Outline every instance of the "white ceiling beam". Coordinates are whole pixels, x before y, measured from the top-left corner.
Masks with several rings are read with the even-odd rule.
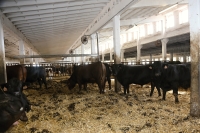
[[[83,24],[87,24],[88,25],[91,21],[91,19],[87,20],[77,21],[71,21],[71,23],[65,22],[63,22],[51,23],[47,25],[48,24],[42,24],[34,26],[31,26],[27,27],[29,26],[24,27],[20,27],[16,26],[19,30],[27,30],[41,28],[49,28],[53,27],[66,26],[79,25]]]
[[[75,14],[73,13],[76,12],[76,15],[80,14],[78,13],[82,14],[82,12],[80,11],[87,12],[99,11],[102,9],[100,8],[96,8],[94,9],[89,9],[81,10],[77,11],[79,12],[75,11],[69,12],[71,11],[67,12],[61,12],[55,13],[41,14],[37,15],[27,16],[20,17],[10,18],[10,21],[13,21],[11,22],[16,21],[20,21],[24,20],[25,21],[31,19],[39,19],[51,17],[55,17],[56,19],[57,15],[59,18],[59,16],[63,16],[67,17],[69,15]]]
[[[25,34],[30,32],[34,33],[34,32],[49,31],[56,30],[54,31],[59,30],[61,30],[70,29],[68,28],[73,29],[81,27],[87,27],[87,24],[80,24],[82,25],[77,25],[67,26],[63,26],[59,27],[61,26],[56,27],[42,28],[35,29],[25,30],[21,30],[21,32]]]
[[[7,0],[3,0],[5,1],[1,2],[0,7],[4,10],[1,12],[5,13],[18,12],[26,11],[37,10],[43,10],[53,8],[51,9],[64,7],[66,8],[74,6],[94,4],[102,3],[106,4],[109,0],[87,0],[81,1],[83,0],[79,1],[63,2],[56,1],[54,0],[54,2],[49,4],[48,3],[44,4],[40,3],[40,0],[38,0],[35,4],[31,3],[28,5],[21,5],[14,2],[13,3],[9,3],[9,0],[7,4],[6,3]],[[28,1],[26,1],[21,1],[21,3],[24,3]],[[48,1],[46,0],[45,0],[46,2]],[[30,0],[29,2],[31,2]]]
[[[9,18],[24,16],[28,16],[45,14],[55,13],[53,14],[64,12],[68,12],[77,11],[81,12],[86,9],[91,9],[95,8],[100,10],[100,8],[101,10],[104,5],[105,7],[105,4],[97,4],[93,5],[85,5],[73,7],[71,7],[65,8],[67,7],[62,8],[50,9],[42,10],[36,11],[38,10],[23,12],[9,13],[5,15]]]
[[[81,38],[84,34],[89,35],[90,35],[96,32],[104,26],[111,20],[112,20],[113,17],[118,14],[124,10],[128,8],[134,4],[135,4],[139,1],[141,0],[125,0],[121,1],[115,0],[111,0],[103,9],[99,14],[94,20],[87,28],[78,39],[74,42],[73,47],[78,47],[81,43]]]
[[[84,18],[82,19],[86,18],[83,16],[87,16],[94,17],[92,16],[97,14],[97,12],[93,11],[95,12],[88,12],[84,14],[85,13],[77,14],[75,12],[76,15],[65,16],[67,15],[62,16],[50,17],[38,19],[25,20],[21,21],[14,22],[13,21],[14,25],[22,24],[26,24],[30,23],[28,24],[33,23],[41,22],[56,21],[60,21],[61,19],[65,19],[67,21],[73,19],[77,19],[77,17],[79,18]],[[77,16],[75,17],[73,16]]]
[[[68,28],[70,27],[66,28],[62,28],[62,27],[58,29],[50,29],[42,30],[30,31],[32,30],[28,31],[23,31],[25,32],[22,31],[25,35],[29,33],[30,34],[32,34],[41,35],[39,34],[43,35],[49,32],[56,33],[57,31],[61,31],[66,32],[64,31],[69,32],[69,30],[74,30],[80,28],[81,29],[87,27],[85,26],[75,26],[77,27],[72,28],[74,27]]]
[[[65,24],[76,23],[80,23],[90,21],[90,22],[94,19],[91,17],[90,19],[88,16],[87,20],[85,17],[85,19],[81,18],[83,19],[79,18],[81,19],[67,20],[67,21],[64,19],[62,19],[58,21],[57,20],[55,21],[50,21],[40,22],[27,24],[21,25],[23,24],[17,25],[16,26],[17,28],[28,29],[31,27],[38,27],[48,25]]]
[[[143,7],[150,6],[155,7],[158,6],[156,7],[171,5],[178,3],[179,4],[183,4],[188,3],[188,0],[148,0],[148,3],[146,0],[142,0],[140,1],[136,4],[133,5],[129,8],[134,8]]]

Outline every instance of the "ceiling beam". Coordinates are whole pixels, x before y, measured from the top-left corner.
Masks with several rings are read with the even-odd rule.
[[[12,58],[16,59],[27,58],[48,58],[63,57],[81,57],[90,56],[95,57],[99,55],[95,54],[59,54],[57,55],[21,55],[13,56]]]
[[[0,8],[1,8],[4,10],[1,12],[6,13],[19,12],[26,11],[41,10],[50,9],[54,9],[64,7],[66,8],[75,6],[92,4],[105,3],[105,4],[110,0],[95,0],[73,1],[73,2],[70,0],[70,2],[65,0],[65,2],[59,2],[59,0],[54,0],[46,1],[48,0],[27,1],[18,1],[17,3],[13,1],[3,0],[1,0]],[[45,1],[45,4],[44,2],[42,3],[41,1]]]
[[[71,13],[69,12],[62,12],[56,13],[40,14],[36,15],[26,16],[11,18],[10,19],[11,22],[20,21],[25,20],[23,21],[34,19],[39,19],[48,18],[52,17],[55,18],[55,19],[60,17],[60,16],[65,18],[69,17],[67,16],[69,15],[73,16],[72,15],[76,16],[77,15],[82,14],[81,10],[79,11],[72,11]],[[96,12],[94,11],[99,11],[102,9],[100,8],[96,8],[92,9],[86,9],[82,11],[84,12],[88,12],[92,13],[93,11]],[[74,13],[76,14],[73,14]]]
[[[91,10],[95,8],[95,9],[99,9],[100,10],[103,6],[104,8],[105,4],[96,4],[92,5],[84,5],[72,7],[65,8],[67,7],[52,9],[41,10],[37,11],[39,10],[31,11],[23,12],[9,13],[5,15],[9,18],[19,17],[38,15],[45,14],[49,14],[54,13],[56,17],[56,14],[59,14],[64,12],[68,12],[77,11],[81,12],[87,9],[91,9]]]
[[[180,4],[184,4],[188,3],[188,0],[148,0],[148,3],[146,0],[142,0],[140,1],[136,4],[133,5],[129,8],[136,8],[141,7],[139,8],[144,7],[150,7],[148,6],[157,7],[164,6],[176,4],[176,3]]]
[[[78,16],[77,17],[73,17],[75,16],[70,17],[64,16],[50,17],[39,19],[34,19],[23,21],[25,20],[21,21],[14,22],[13,21],[14,25],[23,24],[21,25],[25,24],[29,24],[31,25],[33,24],[37,24],[41,22],[57,22],[61,20],[62,22],[62,20],[69,21],[77,20],[77,18],[78,17],[79,20],[80,19],[85,19],[84,15],[86,14],[78,14],[81,16],[75,15]],[[93,14],[92,12],[90,17],[87,18],[89,18],[93,17],[94,18]],[[91,14],[89,13],[85,13],[89,15]]]

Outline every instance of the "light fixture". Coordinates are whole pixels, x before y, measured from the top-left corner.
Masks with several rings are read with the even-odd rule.
[[[177,6],[179,4],[175,4],[159,12],[159,14],[161,14]]]

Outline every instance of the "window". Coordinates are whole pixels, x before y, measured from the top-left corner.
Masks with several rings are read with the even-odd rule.
[[[140,28],[140,37],[144,37],[145,36],[145,32],[144,25],[140,26],[139,30]]]
[[[188,9],[186,8],[182,10],[180,10],[179,15],[179,24],[187,23],[188,21]]]
[[[147,25],[147,35],[149,35],[153,34],[153,27],[152,23],[148,24]]]
[[[166,15],[166,17],[167,25],[166,23],[167,28],[170,28],[174,26],[174,17],[173,13],[170,13]]]
[[[156,24],[156,32],[160,32],[161,30],[161,21],[157,21]]]

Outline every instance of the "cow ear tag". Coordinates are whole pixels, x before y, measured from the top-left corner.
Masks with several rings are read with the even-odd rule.
[[[151,65],[149,68],[150,69],[152,69]]]
[[[3,91],[7,91],[7,88],[5,87],[4,86]]]
[[[164,68],[165,69],[169,68],[165,65]]]

